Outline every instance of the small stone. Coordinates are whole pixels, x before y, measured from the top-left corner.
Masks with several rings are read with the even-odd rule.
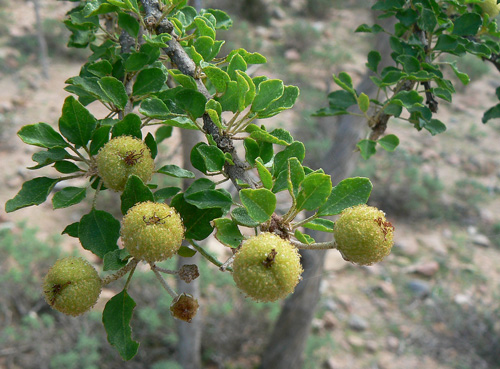
[[[286,50],[284,55],[287,60],[294,61],[299,61],[301,58],[301,56],[299,52],[295,49],[290,49]]]
[[[491,246],[491,242],[488,237],[482,234],[477,234],[472,236],[471,240],[473,244],[478,246],[485,247],[489,247]]]
[[[338,305],[333,299],[329,298],[330,299],[326,299],[324,303],[324,307],[329,311],[331,311],[333,312],[338,310],[339,309]]]
[[[317,332],[323,329],[324,327],[324,322],[322,319],[314,318],[313,319],[311,323],[311,326],[313,331]]]
[[[456,294],[454,298],[454,302],[459,305],[472,305],[472,301],[471,297],[464,294]]]
[[[388,297],[392,297],[396,296],[396,290],[393,283],[386,281],[382,281],[375,287],[378,289],[386,296]]]
[[[418,253],[419,249],[419,245],[417,241],[413,238],[405,238],[407,239],[403,239],[397,240],[394,246],[396,250],[400,250],[403,254],[410,256],[416,255]]]
[[[347,341],[352,348],[355,349],[360,349],[365,347],[365,342],[361,337],[355,336],[352,336],[348,337]]]
[[[415,297],[422,299],[426,298],[430,295],[431,289],[430,285],[427,282],[420,280],[415,279],[408,282],[407,286],[411,291]]]
[[[340,369],[340,367],[336,364],[335,359],[331,358],[330,358],[324,362],[322,366],[323,369]]]
[[[366,341],[365,344],[366,349],[370,352],[373,353],[377,352],[378,348],[377,342],[375,341],[369,340],[371,341]]]
[[[427,235],[422,235],[418,237],[418,242],[423,246],[436,252],[441,255],[446,255],[448,250],[447,249],[446,245],[443,243],[442,238],[440,234],[425,234]]]
[[[407,272],[419,274],[424,276],[431,277],[437,273],[440,267],[438,263],[435,261],[429,261],[431,262],[426,262],[411,266],[407,268]]]
[[[286,13],[282,8],[278,7],[274,7],[271,12],[271,16],[274,18],[279,19],[285,19],[286,17]]]
[[[397,351],[399,347],[400,343],[398,338],[393,336],[388,336],[387,339],[386,344],[387,342],[387,348],[392,351]]]
[[[368,324],[365,319],[355,314],[353,314],[349,319],[349,320],[348,324],[350,328],[356,331],[363,331],[367,329],[368,328]]]
[[[324,328],[328,330],[332,330],[338,327],[339,323],[337,319],[334,314],[330,311],[326,311],[324,314],[322,319],[323,321]]]

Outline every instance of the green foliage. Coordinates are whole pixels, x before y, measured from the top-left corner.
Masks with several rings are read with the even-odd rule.
[[[318,111],[316,116],[331,116],[349,114],[355,114],[365,118],[372,132],[369,138],[358,142],[358,148],[365,159],[375,154],[377,144],[392,152],[399,142],[396,138],[384,136],[388,119],[393,117],[406,121],[418,130],[427,129],[433,136],[446,131],[446,125],[434,117],[440,100],[451,102],[456,89],[454,85],[457,81],[447,77],[450,71],[464,86],[483,72],[466,66],[474,64],[461,63],[458,68],[456,59],[465,61],[480,58],[496,63],[496,56],[500,49],[498,42],[494,41],[500,34],[495,20],[487,19],[479,6],[468,7],[462,3],[453,1],[439,4],[435,2],[418,2],[418,6],[413,6],[411,1],[379,1],[371,8],[382,12],[384,16],[395,16],[398,21],[393,30],[385,30],[378,24],[371,26],[364,24],[357,28],[357,32],[377,33],[384,32],[390,34],[391,57],[397,65],[379,68],[381,57],[377,51],[370,51],[366,65],[374,74],[371,79],[378,89],[377,97],[368,101],[366,95],[354,89],[349,75],[343,72],[333,76],[334,81],[341,89],[329,93],[329,106]],[[499,116],[500,109],[496,106],[487,112],[483,118],[483,123]]]
[[[233,26],[230,17],[222,10],[202,9],[198,12],[185,1],[92,0],[76,2],[63,21],[70,33],[68,46],[89,51],[89,55],[78,75],[68,79],[65,90],[71,94],[64,102],[57,129],[46,123],[28,124],[17,133],[24,142],[43,149],[33,155],[33,170],[53,164],[57,172],[48,177],[37,177],[24,183],[17,195],[6,203],[6,212],[44,203],[56,185],[71,178],[89,182],[85,185],[65,187],[51,197],[54,209],[76,205],[88,196],[93,196],[91,208],[80,220],[67,226],[63,232],[78,239],[83,247],[104,260],[104,270],[119,270],[103,279],[104,286],[128,274],[126,286],[108,302],[103,314],[108,340],[126,361],[137,354],[138,343],[131,338],[132,314],[136,304],[128,289],[138,261],[118,247],[121,223],[111,212],[98,209],[104,202],[101,195],[108,187],[121,193],[119,207],[123,215],[139,202],[168,200],[181,216],[188,246],[180,248],[179,255],[190,256],[197,252],[222,269],[228,267],[196,241],[204,241],[213,233],[223,245],[236,248],[252,233],[273,232],[291,240],[293,245],[304,248],[335,248],[334,240],[320,245],[301,231],[302,227],[332,233],[333,221],[323,218],[368,201],[372,187],[368,178],[349,178],[335,185],[322,169],[304,167],[305,146],[282,127],[272,130],[256,124],[292,108],[299,97],[299,89],[279,79],[253,75],[251,66],[267,63],[265,56],[240,47],[222,49],[224,42],[217,35]],[[358,32],[389,32],[394,66],[379,66],[381,55],[375,50],[368,54],[367,67],[373,71],[372,81],[379,90],[375,99],[356,89],[350,74],[342,72],[332,77],[339,89],[328,94],[329,106],[317,112],[317,116],[357,115],[366,120],[373,133],[357,145],[362,157],[369,158],[380,148],[392,153],[399,144],[398,136],[384,134],[390,117],[405,120],[419,130],[425,129],[433,135],[446,131],[446,125],[434,117],[439,100],[451,102],[455,87],[443,71],[444,67],[466,85],[470,79],[453,61],[441,61],[440,55],[472,55],[489,60],[500,51],[500,46],[493,40],[500,35],[495,21],[488,18],[477,5],[466,6],[459,2],[385,0],[376,2],[372,8],[398,20],[394,30],[385,30],[379,25],[360,25]],[[169,162],[158,163],[156,173],[175,178],[195,179],[184,192],[160,175],[149,181],[152,167],[145,177],[130,169],[147,153],[150,160],[162,160],[160,143],[172,136],[173,129],[197,130],[203,133],[203,140],[190,148],[190,160],[195,172],[177,166]],[[397,202],[408,204],[408,211],[431,197],[439,186],[438,181],[411,171],[402,184],[412,192],[412,200]],[[292,47],[305,51],[313,48],[317,30],[303,23],[289,30]],[[100,156],[111,141],[128,135],[141,146]],[[156,214],[136,219],[142,227],[136,232],[141,234],[168,222]],[[160,273],[168,273],[151,259],[149,265],[165,290],[176,300],[179,295],[171,289]],[[95,101],[110,112],[102,116],[94,116],[86,107]],[[330,4],[316,0],[307,2],[307,6],[324,14]],[[239,193],[236,197],[220,185],[229,179]],[[485,114],[484,121],[500,116],[497,106]],[[73,358],[58,357],[67,366]],[[113,179],[119,179],[119,186],[113,186]],[[278,206],[278,196],[286,201]],[[244,161],[237,150],[244,150]],[[243,148],[234,143],[243,140]],[[153,330],[157,322],[150,320]]]

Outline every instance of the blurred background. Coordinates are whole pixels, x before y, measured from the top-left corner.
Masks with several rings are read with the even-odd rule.
[[[438,118],[447,124],[449,130],[436,137],[393,119],[387,132],[397,134],[402,142],[394,153],[379,152],[366,162],[356,153],[352,175],[369,177],[375,186],[369,203],[383,209],[396,228],[395,243],[392,254],[380,264],[364,268],[345,263],[336,251],[327,252],[324,269],[306,278],[321,278],[321,296],[305,351],[304,369],[500,368],[500,120],[481,123],[483,112],[496,103],[495,90],[500,84],[500,73],[477,57],[456,58],[459,69],[469,74],[472,82],[464,87],[457,79],[453,105],[441,102]],[[29,170],[36,147],[24,145],[15,134],[22,125],[43,122],[56,125],[66,93],[63,89],[67,78],[77,75],[89,51],[66,48],[68,33],[61,21],[73,3],[45,0],[24,1],[0,0],[0,235],[0,368],[63,368],[67,369],[122,368],[182,369],[176,361],[176,349],[179,338],[169,312],[170,298],[149,273],[136,273],[129,292],[138,304],[132,321],[133,337],[141,342],[138,356],[125,364],[114,349],[108,345],[100,314],[106,301],[120,290],[120,282],[109,286],[92,312],[74,319],[55,312],[43,301],[40,287],[43,275],[59,256],[82,253],[77,240],[60,234],[66,225],[78,220],[87,211],[91,200],[70,208],[53,211],[50,202],[6,215],[3,204],[17,193],[24,181],[43,175],[55,175],[49,167],[35,172]],[[285,127],[306,144],[310,166],[319,161],[331,148],[337,121],[333,118],[315,118],[310,115],[327,104],[327,95],[333,87],[331,74],[347,70],[358,83],[364,81],[366,54],[375,42],[373,36],[353,33],[359,24],[372,23],[371,2],[330,0],[201,0],[201,6],[222,8],[234,18],[233,29],[219,32],[218,38],[227,40],[223,54],[236,46],[265,55],[269,62],[255,71],[300,87],[301,94],[295,108],[264,123]],[[203,368],[256,369],[282,304],[255,304],[237,291],[230,275],[202,262],[200,282],[203,326],[201,353]],[[179,160],[179,133],[162,142],[164,153],[157,160]],[[118,195],[105,192],[102,207],[120,216]],[[164,264],[175,269],[175,260]],[[98,115],[98,107],[88,107]],[[95,264],[100,262],[84,253]]]

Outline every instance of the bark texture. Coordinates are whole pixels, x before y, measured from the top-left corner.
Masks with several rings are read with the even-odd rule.
[[[177,362],[185,369],[199,369],[202,367],[201,360],[201,342],[203,322],[202,317],[201,305],[197,314],[193,320],[189,323],[177,320],[176,323],[178,337],[177,352]],[[200,141],[200,135],[197,131],[181,130],[182,153],[183,161],[183,167],[189,170],[193,170],[190,160],[190,152],[192,147]],[[198,299],[200,296],[200,287],[199,278],[187,283],[177,278],[177,293],[187,293]],[[189,258],[178,257],[177,266],[178,269],[187,264],[194,264],[198,265],[200,261],[200,256],[197,252],[193,257]],[[183,184],[183,191],[190,185],[190,181],[184,179]]]

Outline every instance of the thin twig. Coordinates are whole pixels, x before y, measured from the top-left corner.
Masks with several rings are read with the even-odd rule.
[[[316,250],[336,249],[337,247],[336,243],[334,240],[327,242],[307,244],[305,244],[299,241],[294,240],[290,240],[290,241],[293,245],[299,249]]]
[[[163,277],[160,273],[157,268],[158,268],[154,263],[150,263],[151,270],[152,270],[157,278],[160,282],[163,288],[168,292],[171,297],[175,299],[178,295],[167,283]]]
[[[104,286],[121,278],[122,277],[131,270],[136,268],[136,267],[138,263],[140,261],[134,258],[125,266],[120,269],[115,273],[111,275],[108,276],[102,280],[102,286]]]

